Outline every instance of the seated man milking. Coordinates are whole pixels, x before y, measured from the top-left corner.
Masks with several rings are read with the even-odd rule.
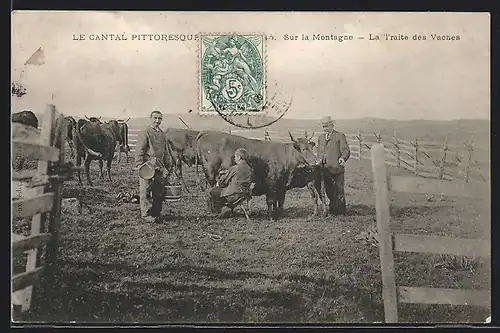
[[[219,214],[219,218],[227,217],[231,211],[227,206],[230,206],[242,198],[248,196],[250,191],[250,186],[252,179],[252,169],[248,163],[248,154],[246,150],[242,148],[240,148],[235,151],[234,158],[236,164],[230,167],[227,171],[218,181],[215,187],[210,190],[210,199],[209,197],[211,209]]]

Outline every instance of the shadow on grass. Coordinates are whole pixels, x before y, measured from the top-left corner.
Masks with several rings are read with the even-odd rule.
[[[69,262],[60,262],[60,269],[50,283],[53,288],[44,291],[46,296],[37,300],[32,312],[19,320],[46,321],[96,321],[105,322],[128,321],[199,322],[234,322],[255,321],[308,322],[333,320],[337,321],[343,318],[356,317],[361,312],[363,318],[376,320],[382,315],[380,302],[371,289],[359,288],[335,279],[318,279],[296,274],[271,275],[255,272],[229,272],[211,268],[186,265],[177,266],[169,265],[151,269],[137,269],[131,266],[104,264]],[[248,289],[231,287],[233,280],[244,280],[249,278],[258,279],[263,283],[270,279],[272,289]],[[148,281],[140,275],[160,272],[166,272],[170,274],[181,273],[178,281]],[[319,302],[328,298],[332,306],[338,298],[351,299],[349,308],[334,309],[319,309]],[[197,277],[201,281],[188,283],[182,277],[187,274]],[[131,281],[121,282],[113,278],[116,274],[132,278]],[[216,286],[206,282],[230,280],[226,287],[220,284]],[[114,291],[107,290],[103,285],[114,285]]]
[[[434,206],[427,206],[395,207],[394,206],[390,207],[390,213],[391,217],[415,216],[420,216],[437,212],[450,207],[443,205],[436,205]]]

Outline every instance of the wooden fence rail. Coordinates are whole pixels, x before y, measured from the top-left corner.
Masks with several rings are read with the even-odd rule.
[[[12,179],[13,187],[17,190],[12,199],[12,228],[16,219],[27,218],[31,217],[31,228],[29,237],[12,232],[12,256],[15,258],[27,252],[27,258],[24,272],[12,276],[12,304],[21,306],[21,312],[28,310],[32,302],[33,288],[40,279],[46,268],[55,261],[55,257],[57,245],[58,222],[60,218],[61,188],[62,182],[50,183],[47,179],[51,178],[49,161],[61,166],[64,161],[64,154],[65,130],[57,134],[61,136],[58,141],[62,145],[59,149],[52,146],[56,122],[65,118],[62,114],[56,119],[55,105],[49,105],[44,115],[41,131],[13,122],[13,159],[33,158],[38,160],[37,170],[14,171]],[[39,261],[40,253],[45,246],[45,265],[40,265]],[[47,193],[45,187],[48,183],[52,185],[52,190]],[[48,232],[43,232],[44,225],[48,225]]]
[[[395,131],[390,141],[383,140],[380,133],[362,133],[358,130],[357,134],[346,134],[347,141],[353,153],[351,158],[358,159],[371,159],[370,155],[363,153],[369,151],[373,144],[380,143],[384,145],[387,159],[386,164],[406,169],[414,173],[415,175],[446,180],[451,180],[455,178],[445,170],[447,164],[456,167],[462,167],[464,176],[463,178],[465,182],[469,181],[473,166],[473,160],[474,148],[473,137],[464,145],[467,151],[466,156],[460,158],[458,153],[449,149],[456,149],[462,146],[448,143],[448,137],[446,137],[444,142],[440,143],[420,140],[417,137],[414,141],[401,139]],[[485,182],[486,180],[485,176],[478,170],[474,170]],[[439,153],[439,158],[432,157],[430,153]],[[372,141],[366,141],[371,136]],[[450,161],[448,157],[455,159]]]
[[[491,242],[483,239],[468,239],[420,235],[392,234],[390,230],[389,197],[389,191],[398,192],[421,193],[440,195],[467,197],[488,197],[489,189],[484,183],[444,182],[440,180],[433,180],[414,177],[388,176],[386,172],[384,145],[376,144],[371,147],[371,156],[376,202],[376,213],[380,255],[385,321],[389,323],[398,323],[398,302],[403,303],[437,304],[491,306],[491,290],[466,290],[435,288],[419,288],[404,286],[396,287],[393,251],[444,254],[450,254],[460,256],[491,257]]]

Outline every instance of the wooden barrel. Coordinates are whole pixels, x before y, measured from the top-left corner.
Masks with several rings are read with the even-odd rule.
[[[166,185],[165,188],[165,201],[171,202],[174,201],[179,201],[181,197],[181,185]]]

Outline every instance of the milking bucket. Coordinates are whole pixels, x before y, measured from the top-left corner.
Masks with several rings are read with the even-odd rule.
[[[153,178],[155,173],[155,170],[153,165],[150,165],[152,164],[148,162],[144,162],[144,163],[140,165],[138,169],[140,178],[147,180],[149,180]]]
[[[181,190],[182,186],[180,185],[165,185],[165,201],[169,201],[170,202],[175,201],[179,201],[181,197]]]

